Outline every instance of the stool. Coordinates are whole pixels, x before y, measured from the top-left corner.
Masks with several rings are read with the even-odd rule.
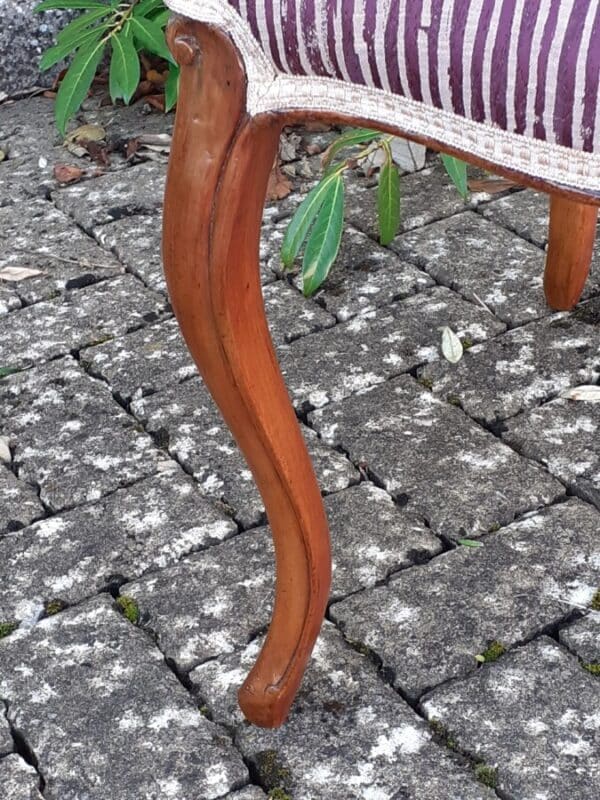
[[[550,194],[550,226],[545,281],[547,302],[555,309],[570,309],[578,302],[589,271],[600,201],[600,6],[597,0],[270,0],[166,0],[175,14],[167,32],[171,49],[181,68],[180,93],[165,197],[163,251],[165,271],[173,308],[188,346],[209,389],[246,458],[262,496],[273,533],[276,561],[276,595],[271,625],[261,653],[238,695],[247,719],[261,726],[279,726],[288,714],[322,622],[330,588],[331,562],[327,523],[317,481],[278,365],[264,315],[258,263],[260,228],[268,178],[277,154],[280,133],[284,125],[313,121],[369,127],[416,141]]]

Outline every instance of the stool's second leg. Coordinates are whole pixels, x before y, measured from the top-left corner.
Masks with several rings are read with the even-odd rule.
[[[552,194],[550,204],[550,221],[548,249],[544,281],[544,287],[548,303],[554,310],[570,310],[577,304],[583,291],[589,273],[596,232],[596,226],[599,208]]]
[[[277,569],[275,607],[267,639],[254,667],[239,693],[240,704],[248,719],[259,725],[276,726],[285,720],[322,622],[330,585],[330,557],[328,531],[320,493],[301,432],[276,361],[264,313],[258,259],[260,227],[268,177],[278,149],[280,125],[273,116],[254,120],[245,113],[245,75],[236,50],[225,35],[205,25],[176,17],[169,30],[170,45],[182,67],[180,94],[165,199],[163,253],[169,292],[183,335],[206,383],[250,465],[263,498],[273,532]]]

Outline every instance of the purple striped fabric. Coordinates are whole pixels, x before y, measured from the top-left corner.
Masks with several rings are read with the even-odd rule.
[[[229,4],[248,22],[250,30],[278,71],[291,74],[327,76],[362,85],[384,89],[479,122],[484,122],[509,131],[588,152],[600,152],[600,0],[228,0]]]

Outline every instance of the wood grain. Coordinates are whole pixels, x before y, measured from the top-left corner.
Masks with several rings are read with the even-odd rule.
[[[552,195],[550,206],[550,219],[548,249],[544,280],[545,292],[548,304],[555,310],[570,310],[576,305],[580,298],[589,274],[597,228],[598,208],[559,196]]]
[[[170,296],[186,342],[204,379],[249,464],[265,504],[274,539],[276,559],[276,594],[273,616],[265,644],[238,697],[247,719],[262,726],[278,726],[285,720],[321,626],[329,592],[331,566],[328,529],[320,492],[301,432],[278,367],[264,313],[258,259],[260,228],[268,177],[277,152],[281,122],[272,115],[253,120],[245,114],[245,76],[236,51],[223,32],[177,17],[169,26],[169,43],[182,68],[180,94],[167,183],[164,217],[163,257]]]

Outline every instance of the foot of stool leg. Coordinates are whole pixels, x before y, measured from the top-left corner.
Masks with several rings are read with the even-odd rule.
[[[570,310],[576,305],[581,296],[589,273],[596,232],[596,226],[599,208],[555,195],[551,195],[549,239],[544,282],[545,291],[548,304],[555,310]]]
[[[277,364],[264,313],[258,259],[260,227],[268,177],[277,152],[281,124],[271,116],[251,120],[245,112],[245,76],[239,57],[228,37],[214,29],[179,17],[170,24],[170,45],[182,68],[180,94],[165,197],[163,255],[171,302],[189,348],[206,383],[247,460],[263,498],[273,532],[277,568],[275,606],[268,636],[256,663],[239,693],[240,706],[250,721],[263,726],[278,726],[285,720],[321,626],[330,586],[330,557],[328,531],[320,493],[300,429]]]

